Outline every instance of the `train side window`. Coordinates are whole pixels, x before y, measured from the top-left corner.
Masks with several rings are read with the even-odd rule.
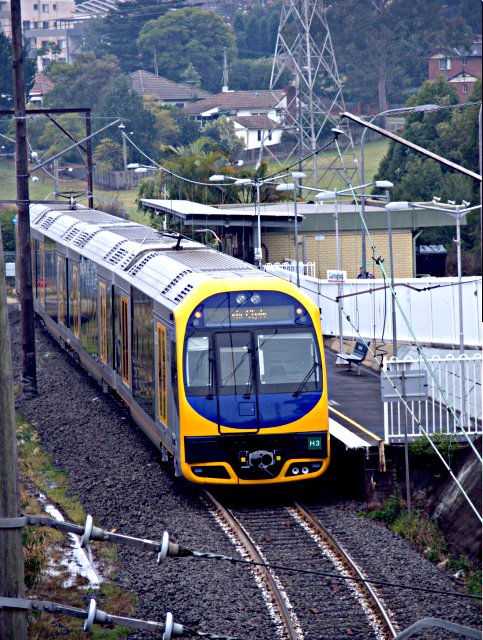
[[[167,349],[166,328],[159,323],[157,323],[157,340],[158,362],[158,369],[157,373],[158,377],[158,417],[163,423],[167,424],[167,406],[168,402],[167,391],[167,373],[166,369],[167,355]]]
[[[63,256],[57,255],[57,268],[58,290],[58,322],[65,325],[66,294],[66,283],[64,261]]]
[[[72,268],[72,302],[73,324],[74,334],[76,337],[80,337],[80,297],[79,274],[79,265],[74,264]]]
[[[43,244],[39,244],[39,268],[38,279],[39,299],[42,306],[45,306],[45,249]]]
[[[121,359],[121,375],[124,382],[129,385],[130,381],[129,368],[129,329],[128,299],[121,295],[121,346],[122,350]]]
[[[108,357],[107,340],[107,295],[106,284],[102,280],[99,284],[100,308],[100,334],[99,339],[100,357],[101,361],[107,364]]]

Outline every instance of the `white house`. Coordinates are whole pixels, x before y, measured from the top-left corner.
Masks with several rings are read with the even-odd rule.
[[[283,90],[260,90],[258,91],[227,91],[185,106],[183,110],[187,115],[197,120],[203,125],[214,120],[223,115],[234,123],[237,135],[244,140],[246,150],[257,149],[263,146],[272,146],[280,143],[284,126],[281,121],[287,105],[287,92]]]

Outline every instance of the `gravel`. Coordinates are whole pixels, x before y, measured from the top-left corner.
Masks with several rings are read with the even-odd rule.
[[[161,456],[131,420],[128,411],[109,394],[103,394],[102,390],[46,332],[36,326],[36,342],[38,397],[29,400],[17,394],[17,411],[25,419],[36,426],[43,447],[52,457],[55,464],[68,474],[70,491],[78,496],[86,512],[91,514],[100,527],[130,536],[160,540],[164,529],[185,548],[236,556],[236,550],[199,498],[199,488],[174,477],[171,467],[161,462]],[[139,605],[136,617],[146,620],[164,621],[166,611],[172,611],[175,621],[191,628],[259,640],[276,638],[275,626],[269,616],[261,592],[247,567],[218,561],[168,558],[164,564],[157,566],[155,555],[118,546],[119,562],[115,583],[137,594]],[[381,525],[355,515],[355,505],[325,506],[320,512],[322,520],[329,520],[355,557],[365,558],[368,574],[388,581],[428,585],[436,589],[450,590],[455,588],[451,578],[422,558],[405,542],[384,529]],[[402,629],[421,617],[441,617],[473,627],[481,626],[480,608],[467,601],[434,595],[421,595],[416,592],[400,591],[393,603]],[[20,385],[21,364],[20,319],[16,304],[9,307],[15,384]],[[455,637],[434,629],[413,637],[438,639]],[[151,633],[134,631],[127,636],[132,640],[154,638]],[[321,635],[319,640],[332,640],[331,636]],[[283,496],[291,492],[278,491]]]

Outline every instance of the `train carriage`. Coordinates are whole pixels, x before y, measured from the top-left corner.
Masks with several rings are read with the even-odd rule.
[[[231,484],[270,484],[317,477],[325,471],[329,462],[328,408],[324,357],[318,307],[293,284],[240,261],[175,234],[164,233],[102,212],[73,205],[30,205],[35,311],[42,317],[49,331],[77,353],[83,365],[103,386],[112,388],[129,407],[135,421],[162,452],[173,456],[176,473],[196,483]]]

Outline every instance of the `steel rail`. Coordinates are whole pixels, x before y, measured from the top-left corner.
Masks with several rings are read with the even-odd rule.
[[[365,581],[366,577],[355,561],[331,532],[327,530],[321,521],[306,507],[300,503],[294,502],[293,507],[300,517],[304,519],[315,531],[319,535],[328,543],[342,560],[348,570],[359,579],[358,582],[365,590],[372,609],[383,620],[383,624],[392,639],[397,637],[398,633],[393,624],[390,616],[385,605],[372,586]]]
[[[203,491],[205,496],[215,509],[227,525],[234,536],[252,561],[257,563],[257,567],[260,572],[280,617],[283,625],[285,628],[287,637],[291,640],[300,640],[300,635],[294,626],[290,611],[280,590],[277,584],[273,572],[266,566],[266,561],[260,554],[258,550],[234,515],[225,507],[209,492],[205,489]]]

